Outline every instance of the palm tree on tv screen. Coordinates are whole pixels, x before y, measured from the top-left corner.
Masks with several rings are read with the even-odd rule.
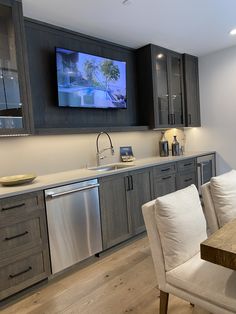
[[[118,66],[114,64],[112,60],[106,60],[102,62],[100,66],[102,72],[106,80],[105,82],[106,86],[106,92],[109,92],[109,82],[112,81],[117,81],[120,77],[120,71]]]

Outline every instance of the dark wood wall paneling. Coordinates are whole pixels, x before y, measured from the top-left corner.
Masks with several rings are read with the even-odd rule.
[[[30,76],[35,127],[36,133],[65,133],[88,132],[103,130],[116,131],[134,129],[147,129],[147,127],[140,127],[141,123],[141,119],[138,115],[137,100],[137,89],[135,59],[135,53],[132,49],[80,34],[72,31],[25,18],[25,26],[28,51]],[[60,47],[86,53],[92,54],[117,60],[126,61],[127,71],[127,109],[98,109],[66,108],[58,107],[56,75],[56,68],[55,47]]]

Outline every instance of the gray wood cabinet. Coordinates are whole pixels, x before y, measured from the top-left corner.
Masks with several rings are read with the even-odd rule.
[[[154,179],[154,198],[155,198],[174,192],[176,189],[176,175],[174,174],[169,174],[171,175],[167,175],[159,177]]]
[[[100,185],[100,199],[102,223],[103,243],[103,248],[107,249],[131,237],[144,231],[145,227],[141,208],[144,203],[156,198],[186,187],[192,184],[198,186],[197,169],[197,158],[189,158],[175,162],[168,162],[164,164],[144,169],[129,171],[119,174],[104,177],[99,179]]]
[[[151,200],[152,199],[151,186],[151,173],[150,169],[143,169],[145,170],[140,170],[130,173],[130,177],[131,185],[130,189],[127,192],[127,200],[128,208],[130,212],[131,220],[132,231],[132,235],[139,234],[145,230],[145,226],[141,208],[143,204]]]
[[[194,183],[197,187],[197,167],[195,158],[191,158],[182,161],[170,163],[164,165],[153,167],[153,190],[154,198],[156,198],[175,191],[186,187]]]
[[[0,135],[29,134],[32,130],[32,123],[31,100],[29,83],[28,66],[24,30],[24,26],[22,8],[22,4],[20,0],[16,1],[8,0],[0,0],[0,9],[1,13],[0,28],[0,100]]]
[[[176,189],[176,164],[174,163],[169,163],[167,164],[162,165],[154,167],[153,168],[153,190],[154,198],[156,198],[175,191]]]
[[[101,216],[102,224],[103,244],[103,248],[106,249],[127,239],[145,230],[145,227],[141,209],[142,204],[151,200],[152,199],[151,186],[151,173],[150,169],[136,170],[138,171],[127,172],[102,178],[99,180],[100,186],[100,196]]]
[[[130,213],[127,206],[127,197],[126,193],[129,184],[128,179],[129,179],[128,174],[122,174],[119,174],[101,178],[99,180],[100,185],[99,190],[100,197],[101,217],[102,226],[103,244],[103,248],[106,249],[127,239],[132,235],[131,220]]]
[[[50,267],[47,230],[43,192],[30,193],[2,199],[0,201],[0,252],[0,300],[5,298],[23,289],[48,277],[50,273]]]
[[[177,177],[177,182],[176,180],[177,186],[177,190],[182,189],[192,184],[196,185],[197,187],[196,176],[196,171],[194,168],[192,171],[184,172],[178,174]]]
[[[196,158],[190,158],[183,161],[166,163],[162,165],[144,169],[126,172],[121,174],[113,175],[105,177],[99,179],[100,187],[100,196],[101,214],[103,241],[103,248],[106,249],[124,241],[135,235],[144,231],[145,227],[141,208],[144,203],[156,198],[193,184],[197,185],[196,166]]]
[[[192,159],[185,159],[187,160],[177,162],[177,169],[176,188],[178,190],[184,188],[192,184],[196,185],[197,187],[197,170],[196,159],[194,158],[190,158]]]

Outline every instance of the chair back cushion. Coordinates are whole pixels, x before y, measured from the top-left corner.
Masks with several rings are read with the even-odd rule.
[[[228,222],[236,217],[236,170],[231,171],[219,176],[211,178],[210,184],[210,188],[216,214],[218,219],[219,225],[221,227]]]
[[[164,196],[160,197],[156,200],[156,221],[160,237],[163,253],[165,265],[165,270],[168,271],[176,267],[185,262],[199,252],[200,248],[200,243],[207,238],[206,229],[206,224],[199,197],[198,192],[195,186],[192,185],[186,188]]]
[[[166,278],[165,267],[162,248],[160,237],[157,226],[155,216],[156,208],[155,201],[157,200],[152,200],[142,206],[142,210],[146,228],[149,240],[151,251],[153,259],[155,271],[157,276],[158,285],[160,290],[166,291]]]
[[[219,225],[217,216],[215,210],[210,188],[210,182],[208,182],[201,186],[201,191],[203,203],[203,211],[206,219],[207,225],[207,231],[208,235],[209,235],[213,233],[219,229]]]

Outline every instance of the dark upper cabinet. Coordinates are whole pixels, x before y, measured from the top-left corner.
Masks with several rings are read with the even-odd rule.
[[[138,89],[139,103],[139,109],[143,118],[143,123],[147,124],[152,128],[180,127],[185,125],[185,120],[184,104],[183,83],[182,55],[172,51],[151,44],[137,50]]]
[[[183,57],[184,79],[185,101],[186,108],[185,113],[186,115],[185,119],[187,128],[188,127],[196,127],[201,126],[200,115],[200,109],[199,88],[199,84],[198,63],[198,59],[197,57],[186,54],[184,54]]]
[[[0,134],[5,135],[26,133],[30,133],[32,128],[31,119],[31,109],[28,72],[27,69],[27,62],[24,32],[24,27],[21,1],[5,0],[0,0]]]

